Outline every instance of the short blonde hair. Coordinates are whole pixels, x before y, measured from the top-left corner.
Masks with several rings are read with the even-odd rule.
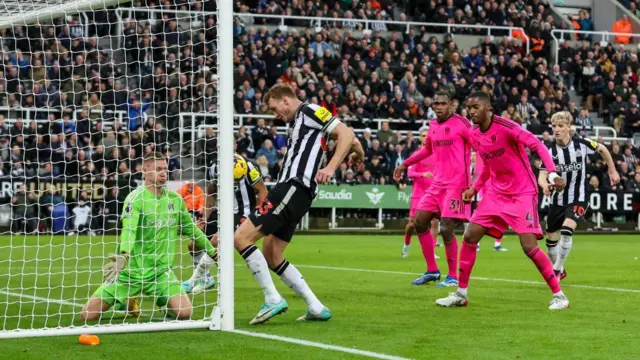
[[[573,123],[573,117],[570,112],[566,111],[560,111],[552,115],[551,119],[551,123],[553,124],[559,122],[563,123],[568,126],[571,126]]]
[[[282,83],[284,84],[277,84],[270,88],[267,92],[263,97],[263,103],[268,104],[270,99],[279,100],[283,98],[283,97],[287,97],[297,99],[296,93],[290,85]]]

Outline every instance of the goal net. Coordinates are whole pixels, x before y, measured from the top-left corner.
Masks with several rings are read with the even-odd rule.
[[[231,1],[177,0],[124,2],[111,0],[3,0],[0,21],[0,202],[0,337],[9,337],[162,330],[196,328],[233,329],[233,262],[232,177],[207,176],[210,165],[218,167],[214,174],[231,174],[233,146],[232,101],[223,101],[232,96],[232,54],[217,51],[222,47],[232,48],[232,5]],[[179,309],[190,309],[187,319],[177,320],[170,300],[190,291],[181,284],[192,276],[195,262],[188,232],[181,230],[191,222],[181,218],[181,201],[173,203],[166,190],[177,191],[195,224],[211,233],[220,233],[219,260],[210,270],[212,276],[196,282],[198,294],[188,293],[189,304],[180,301]],[[148,188],[158,168],[143,167],[143,156],[156,152],[166,155],[168,180],[155,201]],[[108,256],[119,253],[122,245],[132,249],[127,265],[116,281],[104,279],[103,266],[113,261]],[[128,245],[123,245],[123,218],[127,217],[140,192],[152,200],[144,203]],[[80,316],[84,305],[98,293],[107,309],[98,320]]]

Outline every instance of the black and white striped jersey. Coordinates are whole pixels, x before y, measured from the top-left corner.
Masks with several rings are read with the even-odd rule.
[[[565,206],[580,202],[588,202],[588,195],[585,190],[589,180],[586,173],[587,157],[592,154],[597,150],[598,144],[593,140],[582,138],[574,135],[566,146],[562,146],[555,142],[551,145],[549,150],[557,169],[558,174],[566,181],[566,187],[562,192],[553,191],[551,204],[559,206]]]
[[[287,151],[284,158],[282,167],[278,175],[277,183],[283,183],[293,179],[298,182],[310,190],[314,197],[317,192],[316,174],[321,163],[324,151],[322,147],[322,137],[326,134],[331,133],[336,126],[341,122],[335,117],[325,108],[315,104],[302,103],[296,112],[294,120],[292,124],[293,128],[291,135],[288,140],[287,147]]]
[[[256,194],[253,186],[261,180],[262,178],[260,170],[255,166],[250,161],[243,157],[247,163],[248,169],[247,174],[238,181],[234,181],[234,214],[246,217],[254,210],[257,204]],[[212,183],[216,181],[217,162],[211,162],[208,168],[207,175],[207,182]]]

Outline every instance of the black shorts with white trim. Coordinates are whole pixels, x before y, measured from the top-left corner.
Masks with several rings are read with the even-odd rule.
[[[273,235],[284,241],[289,242],[292,238],[298,223],[311,207],[313,197],[309,189],[295,180],[289,180],[288,182],[282,183],[278,183],[269,191],[268,198],[261,202],[249,216],[250,221],[257,227],[261,226],[260,232],[264,235]]]

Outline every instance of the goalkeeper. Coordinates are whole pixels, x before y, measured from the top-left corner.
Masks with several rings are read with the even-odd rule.
[[[127,197],[122,217],[122,232],[117,254],[110,254],[111,261],[104,266],[105,283],[98,288],[82,309],[81,316],[83,320],[97,320],[106,311],[113,306],[120,310],[126,308],[128,299],[141,293],[155,298],[156,305],[167,310],[168,315],[181,319],[189,319],[192,314],[192,304],[172,270],[175,250],[179,237],[179,228],[186,235],[191,237],[199,248],[205,249],[205,260],[212,264],[217,256],[215,250],[201,230],[197,228],[186,208],[183,199],[176,193],[167,190],[164,186],[168,178],[168,167],[166,159],[161,153],[155,152],[144,156],[143,167],[145,178],[145,184],[135,190]]]

